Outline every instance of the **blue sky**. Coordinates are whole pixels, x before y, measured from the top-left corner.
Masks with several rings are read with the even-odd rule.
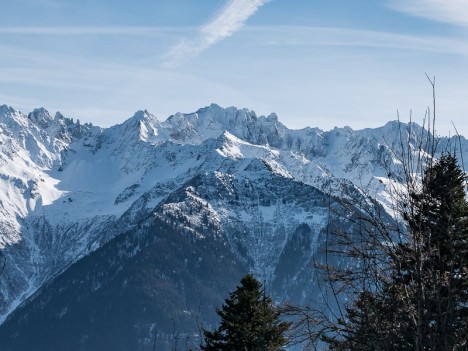
[[[453,133],[452,121],[461,133],[468,136],[468,11],[467,0],[163,0],[2,0],[0,18],[0,104],[12,105],[26,113],[41,105],[53,112],[59,110],[67,116],[104,126],[120,123],[139,109],[147,109],[163,120],[175,112],[192,112],[213,102],[225,106],[247,107],[261,114],[277,113],[281,121],[290,128],[310,126],[325,129],[348,125],[353,128],[376,127],[396,118],[399,110],[401,120],[408,121],[411,109],[414,121],[423,122],[425,108],[431,104],[432,92],[425,75],[436,76],[437,94],[437,130],[439,134]]]

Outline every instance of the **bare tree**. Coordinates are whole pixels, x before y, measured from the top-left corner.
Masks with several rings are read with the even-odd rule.
[[[410,122],[405,129],[400,122],[399,144],[388,149],[398,169],[387,160],[388,180],[385,185],[391,200],[389,212],[369,196],[349,196],[350,200],[330,207],[330,227],[324,247],[324,259],[315,265],[322,277],[322,299],[308,307],[286,306],[285,313],[296,317],[295,333],[298,341],[307,341],[311,349],[319,347],[340,350],[467,350],[466,336],[468,313],[468,205],[466,201],[466,178],[456,160],[456,149],[445,151],[439,161],[435,158],[439,143],[435,135],[435,79],[428,78],[433,90],[433,106],[426,111],[427,126],[417,131]],[[349,222],[349,230],[332,230],[332,223],[339,220]]]

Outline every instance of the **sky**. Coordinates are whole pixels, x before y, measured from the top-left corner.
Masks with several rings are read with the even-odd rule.
[[[427,107],[432,105],[432,87],[426,75],[436,81],[436,130],[439,135],[453,135],[456,131],[468,137],[468,0],[118,0],[1,0],[0,27],[0,104],[10,105],[26,113],[37,107],[44,107],[52,113],[59,110],[66,116],[104,127],[123,122],[138,110],[146,109],[162,120],[177,112],[189,113],[212,103],[253,110],[259,115],[277,114],[281,122],[290,128],[317,127],[325,130],[346,126],[356,129],[381,126],[394,119],[423,123]]]

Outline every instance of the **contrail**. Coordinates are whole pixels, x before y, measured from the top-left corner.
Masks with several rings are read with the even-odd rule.
[[[170,49],[167,56],[169,64],[173,64],[183,59],[196,57],[203,51],[220,41],[232,35],[243,27],[246,21],[262,6],[270,0],[230,0],[220,13],[213,19],[201,27],[196,38],[190,39],[186,38]]]

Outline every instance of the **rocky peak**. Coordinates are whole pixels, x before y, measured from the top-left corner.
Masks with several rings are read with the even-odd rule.
[[[28,116],[29,120],[30,120],[38,126],[44,129],[48,128],[53,121],[54,119],[50,114],[45,108],[35,108]]]
[[[4,104],[5,105],[0,105],[0,116],[3,116],[8,114],[12,114],[18,111],[16,111],[16,110],[11,107]]]
[[[161,125],[156,116],[150,113],[146,110],[139,110],[130,118],[125,121],[121,124],[111,127],[106,130],[106,137],[111,143],[120,140],[125,143],[131,141],[138,142],[142,141],[154,144],[160,144],[161,142],[166,140],[166,138],[160,136],[161,132]]]
[[[17,110],[10,106],[2,105],[0,108],[0,122],[5,124],[11,128],[16,130],[18,128],[24,128],[28,126],[28,121],[27,117]]]
[[[139,122],[147,122],[151,121],[152,122],[156,122],[158,121],[157,117],[149,112],[145,109],[146,110],[138,110],[131,119],[131,120]]]

